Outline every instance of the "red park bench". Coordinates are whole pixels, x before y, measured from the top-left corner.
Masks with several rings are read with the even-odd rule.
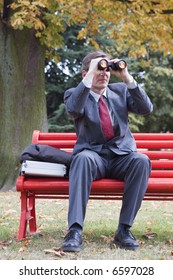
[[[173,133],[133,133],[136,142],[138,151],[147,155],[148,155],[151,160],[152,166],[152,170],[144,200],[158,200],[173,201]],[[26,237],[27,226],[29,225],[29,234],[35,234],[37,229],[36,224],[36,212],[35,205],[37,199],[68,199],[68,189],[69,183],[68,178],[52,177],[28,177],[23,175],[19,175],[16,182],[16,189],[20,194],[21,206],[20,221],[17,239],[20,240]],[[39,144],[48,145],[65,150],[71,153],[76,141],[76,133],[47,133],[36,130],[33,132],[32,143],[35,144]],[[92,183],[92,189],[90,199],[104,199],[118,200],[122,199],[124,182],[119,180],[111,179],[100,179]]]

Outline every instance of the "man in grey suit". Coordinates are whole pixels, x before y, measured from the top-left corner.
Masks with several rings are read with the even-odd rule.
[[[153,108],[151,101],[143,89],[137,83],[129,73],[126,66],[123,70],[114,70],[110,67],[99,70],[98,65],[101,59],[106,59],[107,62],[117,63],[119,59],[110,60],[109,55],[101,51],[90,53],[83,59],[82,66],[82,81],[74,88],[68,89],[65,93],[64,100],[67,110],[74,120],[77,136],[77,141],[75,145],[69,175],[69,191],[68,232],[64,239],[61,250],[71,252],[80,251],[82,247],[82,233],[87,204],[91,189],[92,181],[103,178],[114,178],[124,180],[125,184],[121,210],[119,220],[119,224],[113,241],[118,247],[131,250],[136,250],[139,246],[135,238],[130,231],[133,222],[140,207],[148,184],[148,180],[151,170],[151,166],[149,158],[145,155],[137,152],[135,142],[128,125],[128,112],[132,112],[136,114],[146,115],[152,112]],[[105,135],[101,120],[99,104],[102,97],[106,103],[112,131],[108,137]],[[109,84],[110,74],[114,74],[121,78],[122,82]]]

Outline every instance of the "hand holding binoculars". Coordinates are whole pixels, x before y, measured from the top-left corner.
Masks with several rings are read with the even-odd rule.
[[[111,69],[113,70],[117,71],[116,70],[120,71],[126,68],[127,64],[124,60],[120,60],[116,62],[115,63],[111,61],[109,62],[105,59],[101,59],[98,63],[98,70],[105,70],[106,68],[106,71],[109,71],[109,68],[113,68]]]

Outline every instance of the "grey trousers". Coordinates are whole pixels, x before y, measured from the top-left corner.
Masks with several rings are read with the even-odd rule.
[[[141,205],[144,195],[146,191],[151,170],[151,166],[149,158],[145,155],[137,152],[131,152],[130,154],[120,155],[113,154],[113,157],[108,159],[100,156],[94,151],[84,150],[74,157],[71,164],[69,176],[69,199],[68,222],[69,229],[74,223],[78,223],[83,229],[83,225],[85,217],[87,204],[90,194],[92,181],[103,178],[114,178],[124,180],[125,184],[122,205],[119,218],[119,223],[128,224],[126,225],[132,226],[137,213]]]

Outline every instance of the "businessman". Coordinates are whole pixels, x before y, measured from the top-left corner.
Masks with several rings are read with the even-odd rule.
[[[115,70],[114,67],[109,67],[110,63],[113,65],[119,63],[120,59],[110,59],[109,55],[101,51],[97,51],[86,55],[82,62],[82,81],[74,88],[68,89],[64,95],[64,100],[67,110],[74,120],[77,136],[77,141],[75,145],[69,175],[69,200],[68,223],[68,232],[64,239],[61,249],[67,252],[73,252],[80,251],[82,247],[82,233],[86,211],[87,204],[91,189],[92,181],[103,178],[112,178],[124,180],[125,184],[121,210],[119,217],[118,226],[113,241],[117,247],[131,250],[135,250],[139,247],[138,243],[130,230],[137,213],[140,208],[148,183],[151,170],[151,166],[149,158],[145,155],[137,152],[135,141],[128,126],[128,112],[141,115],[147,115],[152,112],[153,108],[151,101],[143,89],[137,83],[129,73],[126,65]],[[115,75],[119,77],[122,82],[109,84],[110,75]],[[108,62],[107,66],[100,67],[102,60]]]

